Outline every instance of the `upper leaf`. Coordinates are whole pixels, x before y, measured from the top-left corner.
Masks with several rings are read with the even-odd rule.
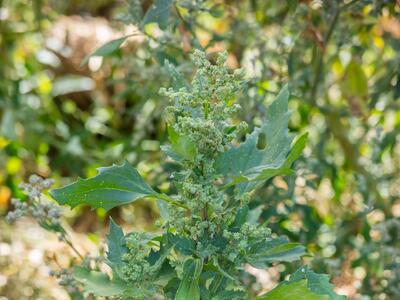
[[[172,126],[168,126],[167,131],[168,129],[168,135],[171,145],[163,146],[162,149],[168,155],[175,160],[179,162],[183,159],[189,160],[193,160],[196,156],[197,152],[196,147],[189,137],[180,135],[176,132]]]
[[[168,23],[168,19],[170,14],[170,10],[173,2],[172,0],[155,0],[155,3],[150,7],[146,13],[142,22],[143,26],[147,24],[153,23],[157,23],[161,29],[165,29],[167,27]]]
[[[302,256],[306,254],[305,247],[297,243],[289,243],[286,238],[280,237],[276,239],[263,242],[259,242],[252,246],[250,250],[246,253],[245,258],[248,263],[257,268],[263,268],[267,267],[270,263],[275,262],[289,262],[297,260]]]
[[[133,202],[138,199],[148,196],[156,196],[158,194],[146,184],[136,169],[126,162],[122,165],[115,165],[98,169],[99,173],[94,177],[87,179],[81,179],[62,188],[54,189],[50,191],[50,195],[59,203],[63,205],[66,204],[71,206],[72,208],[80,204],[87,204],[94,208],[103,208],[107,210],[117,206]]]
[[[233,147],[220,155],[217,159],[215,164],[216,170],[231,179],[227,186],[238,185],[241,192],[246,192],[255,188],[260,181],[264,181],[274,176],[291,174],[291,164],[300,156],[305,144],[307,137],[306,135],[301,136],[291,148],[293,137],[288,132],[288,123],[290,115],[288,111],[288,104],[289,92],[286,85],[268,109],[266,122],[259,128],[255,128],[253,132],[247,136],[245,141],[237,147]],[[266,143],[260,150],[259,139],[264,138]]]
[[[83,284],[85,292],[86,292],[95,296],[102,296],[107,297],[111,296],[122,295],[124,291],[127,287],[124,281],[118,280],[112,280],[105,274],[97,271],[93,271],[86,269],[82,267],[74,267],[74,278],[79,282]]]
[[[89,60],[91,57],[100,56],[102,57],[111,55],[113,53],[120,48],[120,47],[123,43],[128,37],[129,36],[124,36],[124,37],[112,40],[106,43],[97,49],[92,53],[85,57],[81,64],[82,66],[86,64]]]

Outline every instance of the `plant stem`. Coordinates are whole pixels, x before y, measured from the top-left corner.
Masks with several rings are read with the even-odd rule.
[[[165,194],[157,194],[153,196],[150,197],[157,198],[171,204],[185,209],[189,209],[186,205],[177,201]]]
[[[66,235],[64,235],[64,240],[66,244],[70,246],[70,247],[77,256],[82,260],[84,259],[83,255],[80,253],[69,239],[70,238]]]

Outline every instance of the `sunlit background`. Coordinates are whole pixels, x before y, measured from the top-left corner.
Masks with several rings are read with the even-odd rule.
[[[258,126],[266,114],[266,106],[285,83],[290,83],[292,94],[290,105],[292,116],[290,125],[292,132],[309,132],[309,140],[303,157],[296,165],[296,174],[267,182],[251,204],[253,218],[268,220],[273,231],[305,244],[313,257],[304,259],[317,271],[331,274],[338,291],[352,299],[400,300],[400,4],[394,0],[310,1],[248,0],[228,1],[177,0],[154,21],[142,18],[153,2],[145,0],[31,0],[1,0],[0,7],[0,300],[51,299],[70,299],[67,292],[49,274],[50,270],[68,266],[74,258],[72,253],[31,219],[25,218],[10,227],[3,218],[11,206],[10,197],[24,197],[17,186],[32,173],[55,179],[57,187],[79,177],[94,176],[97,167],[128,161],[154,186],[167,193],[173,190],[168,178],[174,167],[158,149],[166,139],[163,112],[168,100],[158,94],[159,89],[170,85],[171,79],[165,60],[171,61],[189,79],[193,71],[189,56],[194,48],[204,49],[213,60],[217,51],[228,50],[228,67],[245,69],[248,84],[237,97],[243,108],[238,118],[246,120],[251,126]],[[73,211],[65,209],[65,221],[78,248],[84,252],[96,254],[103,245],[107,216],[105,211],[80,207]],[[154,223],[159,214],[155,203],[139,201],[133,205],[112,210],[111,215],[127,228],[158,230]],[[302,263],[279,264],[264,272],[247,267],[256,278],[251,282],[255,291],[266,291]],[[126,36],[120,47],[103,56],[88,56],[105,42]]]

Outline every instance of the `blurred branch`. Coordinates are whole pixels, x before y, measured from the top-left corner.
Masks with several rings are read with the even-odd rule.
[[[351,142],[347,134],[349,131],[340,121],[340,113],[336,110],[331,108],[328,110],[324,110],[324,115],[329,129],[332,134],[339,142],[344,152],[349,168],[362,175],[365,179],[375,197],[375,201],[379,208],[383,210],[387,216],[391,216],[391,209],[387,199],[383,198],[377,187],[377,183],[374,177],[359,161],[359,154],[357,145]],[[313,59],[316,63],[315,74],[313,80],[309,101],[308,102],[322,111],[322,107],[316,102],[318,87],[324,83],[324,75],[323,71],[324,61],[324,56],[329,42],[336,26],[337,26],[340,15],[342,11],[358,1],[359,0],[354,0],[342,6],[336,5],[335,9],[328,28],[324,36],[323,42],[321,51],[316,45]]]
[[[310,102],[317,106],[317,102],[315,98],[317,94],[317,90],[319,85],[323,79],[323,66],[324,56],[326,49],[328,43],[337,24],[341,11],[340,7],[336,6],[335,11],[328,29],[325,35],[324,36],[322,47],[323,45],[323,47],[319,56],[318,55],[318,49],[316,46],[314,58],[318,59],[314,78],[311,91],[310,98]]]

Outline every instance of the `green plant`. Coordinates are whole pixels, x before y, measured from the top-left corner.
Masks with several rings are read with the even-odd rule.
[[[302,135],[293,142],[293,135],[288,133],[289,112],[288,107],[289,90],[285,86],[268,109],[267,119],[238,145],[238,139],[247,128],[247,123],[235,121],[234,115],[241,107],[235,103],[235,95],[243,85],[243,72],[238,70],[232,73],[225,67],[226,53],[220,53],[215,65],[207,60],[203,52],[195,51],[193,61],[197,69],[190,86],[176,71],[172,72],[174,79],[174,88],[162,89],[161,93],[169,97],[173,105],[166,109],[167,129],[170,144],[161,148],[166,154],[180,165],[180,169],[171,175],[177,195],[166,195],[147,185],[136,169],[127,163],[99,169],[98,175],[88,179],[81,179],[65,187],[51,190],[50,194],[59,203],[73,207],[84,204],[108,210],[114,207],[130,203],[141,198],[156,199],[162,216],[160,233],[134,232],[124,234],[121,228],[111,220],[106,261],[112,271],[107,275],[89,263],[73,268],[73,282],[82,284],[84,292],[95,296],[114,297],[125,299],[242,299],[255,298],[244,282],[245,276],[244,265],[249,264],[257,268],[268,268],[273,262],[292,262],[307,254],[305,248],[271,232],[266,223],[261,224],[250,215],[248,205],[254,190],[267,180],[275,176],[291,174],[291,164],[301,155],[308,135]],[[258,299],[345,299],[334,293],[326,275],[318,275],[304,266],[275,288]]]

